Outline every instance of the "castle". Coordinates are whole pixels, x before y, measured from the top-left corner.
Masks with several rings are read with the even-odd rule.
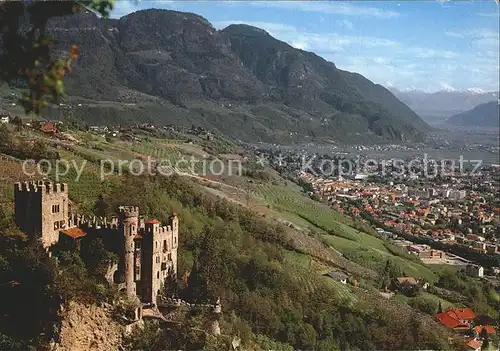
[[[144,220],[139,215],[139,208],[132,206],[121,206],[118,210],[118,215],[108,223],[106,219],[88,219],[71,213],[68,194],[68,185],[44,181],[16,183],[14,189],[15,211],[15,220],[18,227],[31,238],[37,238],[47,251],[57,247],[79,249],[86,240],[95,237],[101,238],[107,249],[115,253],[120,257],[112,279],[129,298],[138,298],[143,303],[155,305],[166,278],[170,275],[175,275],[177,271],[178,229],[179,222],[175,212],[170,218],[167,226],[163,226],[156,219]]]

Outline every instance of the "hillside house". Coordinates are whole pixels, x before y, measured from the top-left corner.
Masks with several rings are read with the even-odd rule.
[[[479,325],[474,328],[476,338],[480,338],[485,334],[489,335],[496,334],[496,330],[495,326],[489,325]]]
[[[8,115],[3,114],[1,115],[0,116],[0,124],[6,124],[10,122],[10,116]]]
[[[473,338],[466,340],[466,345],[468,350],[475,351],[481,351],[482,347],[482,342],[481,342],[474,338]]]
[[[58,133],[58,131],[57,127],[54,122],[48,121],[47,121],[43,123],[42,124],[39,129],[42,133],[52,135],[54,135]]]
[[[325,275],[343,284],[347,284],[347,281],[348,277],[345,273],[338,271],[332,271],[326,274]]]
[[[472,325],[477,316],[471,308],[448,308],[443,312],[435,315],[436,318],[445,326],[453,330],[458,333],[465,333],[470,334]]]

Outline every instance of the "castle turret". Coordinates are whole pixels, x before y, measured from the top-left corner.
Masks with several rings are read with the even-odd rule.
[[[173,271],[175,275],[177,271],[177,257],[179,228],[179,219],[176,213],[174,211],[170,217],[170,223],[172,234],[172,243],[171,258],[173,265]]]
[[[119,229],[123,237],[123,260],[122,271],[124,279],[126,295],[131,298],[135,297],[137,295],[136,290],[136,285],[134,279],[134,239],[137,235],[139,212],[138,207],[130,206],[121,206],[119,209]]]

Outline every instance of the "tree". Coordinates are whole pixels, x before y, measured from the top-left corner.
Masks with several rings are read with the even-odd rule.
[[[0,152],[4,152],[11,148],[13,143],[13,140],[10,132],[6,125],[0,125]]]
[[[21,118],[19,116],[15,116],[11,122],[12,124],[16,126],[16,129],[18,132],[22,130],[23,123]]]
[[[101,217],[106,217],[111,211],[111,206],[109,202],[104,198],[102,194],[100,194],[94,206],[93,212],[98,216]]]
[[[21,102],[27,112],[40,113],[41,109],[51,103],[57,103],[64,92],[63,78],[66,73],[71,72],[71,65],[78,57],[78,47],[73,45],[62,58],[54,54],[54,42],[46,33],[46,26],[50,18],[70,15],[83,10],[88,10],[107,18],[115,0],[90,0],[62,1],[22,0],[20,1],[0,1],[0,20],[2,49],[0,56],[0,79],[8,83],[16,83],[23,81],[28,90],[24,95]]]
[[[222,236],[219,229],[206,226],[201,241],[198,252],[188,282],[189,297],[195,301],[214,301],[221,296],[223,290],[226,285],[225,281],[228,275],[224,274],[226,269],[224,260],[223,241],[218,239]]]
[[[480,333],[480,337],[483,341],[482,346],[482,350],[488,350],[489,346],[489,337],[486,329],[484,328],[483,328]]]
[[[442,303],[440,299],[438,306],[438,313],[442,313],[443,311]]]

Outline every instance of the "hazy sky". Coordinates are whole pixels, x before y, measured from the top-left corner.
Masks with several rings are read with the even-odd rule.
[[[336,64],[338,68],[360,73],[377,83],[402,89],[417,89],[426,91],[475,88],[490,91],[499,89],[499,5],[494,0],[474,1],[371,1],[332,2],[326,1],[207,1],[203,2],[187,1],[159,1],[147,0],[137,1],[117,0],[111,17],[117,18],[141,9],[158,8],[197,13],[209,20],[216,29],[221,29],[232,23],[244,23],[264,29],[277,38],[297,48],[313,52]]]

